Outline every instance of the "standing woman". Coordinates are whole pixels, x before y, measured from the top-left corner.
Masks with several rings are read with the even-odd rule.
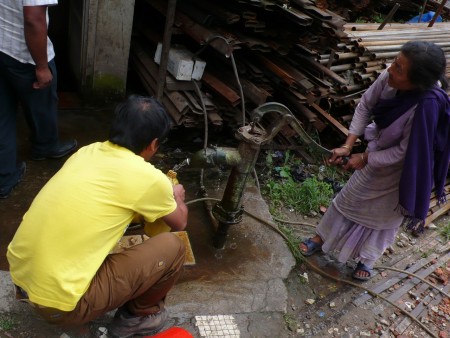
[[[406,227],[416,233],[422,232],[429,205],[431,191],[434,186],[439,203],[445,202],[444,187],[450,159],[450,100],[445,90],[448,86],[445,76],[446,58],[441,48],[431,42],[421,41],[411,41],[404,44],[391,66],[379,76],[362,97],[353,117],[345,144],[334,150],[329,162],[336,165],[342,163],[342,156],[349,156],[356,140],[363,135],[368,144],[364,153],[353,153],[344,168],[355,170],[348,182],[332,202],[317,228],[316,236],[305,240],[299,245],[303,255],[308,256],[320,250],[324,252],[338,252],[337,259],[342,263],[354,258],[358,263],[352,275],[355,279],[366,280],[371,279],[373,264],[394,241],[397,233],[406,217]]]

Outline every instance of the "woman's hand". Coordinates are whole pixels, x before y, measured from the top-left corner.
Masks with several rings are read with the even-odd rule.
[[[364,168],[367,163],[368,154],[369,153],[366,152],[362,153],[356,153],[351,155],[348,161],[343,167],[344,169],[348,170],[352,169],[356,170],[360,170]]]
[[[328,162],[333,165],[342,165],[344,164],[343,159],[344,157],[348,157],[349,156],[351,152],[351,148],[348,146],[344,145],[344,146],[339,147],[332,150],[332,156],[329,158]]]

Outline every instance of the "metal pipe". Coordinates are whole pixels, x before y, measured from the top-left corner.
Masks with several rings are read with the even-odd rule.
[[[174,24],[175,11],[177,0],[169,0],[167,4],[167,10],[166,15],[164,36],[163,38],[162,47],[158,77],[158,83],[157,87],[156,98],[161,101],[163,94],[165,83],[169,53],[171,41],[173,22]]]
[[[357,57],[361,54],[358,53],[350,52],[346,53],[336,53],[334,56],[335,59],[338,60],[352,59]]]
[[[363,66],[366,67],[371,67],[379,65],[384,65],[385,69],[386,67],[385,62],[382,60],[376,60],[372,61],[368,61],[363,63]]]
[[[372,74],[370,75],[374,75],[369,77],[365,79],[364,78],[364,83],[367,85],[369,85],[375,81],[377,77],[377,76]]]
[[[356,107],[356,105],[360,102],[361,98],[356,98],[358,99],[354,99],[350,101],[350,105],[354,107]]]
[[[423,5],[422,5],[418,19],[418,23],[420,23],[425,9],[427,2],[427,0],[424,0]]]
[[[448,32],[447,30],[446,35],[440,32],[437,35],[436,32],[417,32],[413,34],[405,34],[401,35],[397,34],[386,34],[383,36],[367,36],[358,38],[358,41],[363,41],[367,42],[372,41],[386,41],[388,38],[390,41],[403,40],[415,40],[440,39],[444,39],[448,38]]]
[[[428,26],[428,27],[432,27],[436,21],[438,17],[442,11],[444,7],[447,2],[447,0],[442,0],[441,4],[440,5],[436,11],[433,17]]]
[[[371,71],[373,72],[362,74],[358,74],[360,79],[363,80],[365,80],[371,77],[377,76],[376,75],[375,71]]]
[[[382,23],[378,28],[377,30],[382,30],[388,21],[390,21],[400,6],[399,2],[398,4],[397,2],[388,14]]]
[[[331,66],[330,69],[331,70],[335,72],[345,71],[346,70],[352,69],[355,68],[351,65],[353,64],[343,64],[341,65]]]
[[[371,61],[375,59],[377,57],[374,55],[370,55],[372,56],[361,56],[356,58],[356,60],[359,64],[360,63],[368,61]]]
[[[355,42],[358,47],[363,47],[365,48],[373,46],[399,45],[398,44],[402,45],[407,42],[412,40],[408,39],[402,39],[377,40],[369,41],[365,40],[361,41],[357,41]],[[426,38],[427,41],[434,42],[446,42],[450,41],[450,37],[446,37],[440,36],[438,37]]]
[[[344,26],[344,30],[347,31],[361,31],[378,30],[379,24],[371,23],[346,23]],[[390,29],[403,29],[404,27],[409,25],[412,26],[424,28],[427,26],[427,23],[414,23],[410,24],[400,23],[387,23],[386,25]]]
[[[364,47],[364,49],[373,53],[381,52],[394,51],[399,51],[403,45],[404,44],[395,44],[393,45],[375,45],[368,47]],[[443,42],[442,41],[433,43],[437,45],[444,49],[445,47],[449,47],[450,45],[450,39],[449,41]]]
[[[413,35],[421,33],[426,34],[424,33],[435,34],[440,33],[444,34],[446,31],[448,35],[448,30],[450,25],[446,24],[441,26],[438,28],[434,27],[434,28],[423,29],[415,28],[404,29],[390,30],[382,32],[378,31],[362,31],[352,32],[348,35],[355,38],[359,37],[363,37],[386,36],[386,34],[393,35],[400,35],[404,37],[406,35]]]
[[[262,105],[253,110],[251,114],[251,123],[238,129],[235,135],[240,142],[237,151],[222,151],[219,153],[228,154],[232,154],[234,164],[230,173],[222,199],[214,207],[212,211],[214,216],[218,221],[218,226],[213,239],[213,246],[217,248],[222,248],[225,243],[229,227],[234,224],[239,223],[242,219],[243,213],[242,198],[248,177],[252,174],[262,145],[269,143],[286,124],[291,122],[294,118],[288,108],[280,104],[271,102]],[[259,127],[263,122],[265,114],[270,114],[269,119],[270,124],[265,130]],[[200,152],[199,156],[203,161],[210,158],[216,159],[217,150],[213,150],[212,155],[208,157]],[[278,112],[282,117],[274,119],[271,113]],[[230,163],[225,155],[225,162]],[[195,163],[194,159],[190,163]]]
[[[394,52],[389,52],[379,53],[375,53],[375,59],[382,59],[389,58],[393,58],[398,55],[398,51]]]
[[[240,163],[241,157],[238,150],[234,148],[218,147],[214,148],[207,148],[197,151],[190,159],[190,167],[197,168],[214,167],[219,165],[223,165],[234,166]]]
[[[341,86],[341,90],[346,93],[349,92],[360,90],[366,88],[366,86],[365,85],[357,84],[355,85],[353,85]]]

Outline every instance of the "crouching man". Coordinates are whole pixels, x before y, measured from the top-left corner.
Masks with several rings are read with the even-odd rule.
[[[156,334],[164,325],[168,315],[164,307],[165,297],[180,275],[185,257],[185,244],[171,232],[158,235],[120,253],[110,254],[135,214],[143,215],[146,221],[152,222],[161,217],[175,232],[186,228],[188,212],[185,202],[185,191],[182,185],[173,186],[165,174],[148,162],[156,152],[161,141],[165,139],[170,129],[170,120],[160,103],[151,97],[131,96],[117,107],[110,131],[108,141],[94,143],[79,149],[47,183],[33,201],[8,248],[7,255],[12,279],[16,287],[18,298],[27,300],[48,322],[63,325],[76,325],[86,323],[114,309],[118,309],[109,328],[110,335],[114,337],[130,337],[136,334]]]

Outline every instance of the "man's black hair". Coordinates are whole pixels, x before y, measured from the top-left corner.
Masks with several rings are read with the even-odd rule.
[[[140,154],[154,139],[158,139],[161,143],[167,136],[171,127],[171,120],[160,102],[153,97],[132,95],[123,102],[118,105],[115,110],[115,115],[109,133],[109,140],[114,143],[132,151],[136,154]]]
[[[409,41],[402,46],[401,51],[403,54],[410,62],[409,81],[420,89],[425,90],[430,88],[437,83],[438,79],[441,83],[441,85],[444,90],[448,87],[448,82],[445,77],[446,61],[445,55],[442,49],[437,45],[428,41]]]

